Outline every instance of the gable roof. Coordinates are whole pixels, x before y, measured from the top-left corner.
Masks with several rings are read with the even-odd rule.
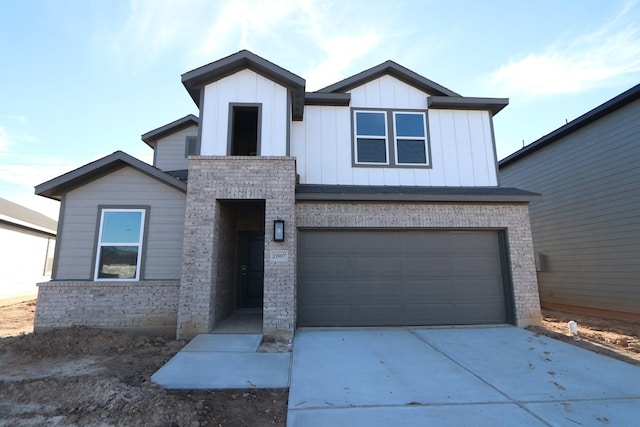
[[[62,195],[75,188],[85,185],[94,180],[127,166],[131,167],[176,189],[186,193],[187,187],[186,183],[164,172],[121,151],[116,151],[110,155],[90,163],[39,185],[35,187],[35,194],[50,198],[56,200],[60,200]]]
[[[430,95],[427,100],[429,108],[444,109],[458,109],[489,110],[494,116],[510,102],[507,98],[482,98],[464,97],[388,59],[388,61],[319,90],[314,94],[334,94],[343,93],[385,75],[389,75]]]
[[[390,75],[410,85],[431,95],[448,96],[460,96],[460,95],[418,74],[390,60],[388,60],[383,63],[333,84],[317,91],[330,93],[341,92],[345,92],[349,90],[385,75]]]
[[[498,167],[502,168],[576,131],[590,124],[611,113],[636,100],[640,99],[640,83],[628,90],[595,108],[552,132],[544,136],[510,155],[498,162]]]
[[[8,223],[22,227],[45,232],[46,234],[55,235],[57,228],[57,221],[54,220],[45,215],[0,197],[0,222]]]
[[[301,120],[303,112],[305,88],[306,82],[303,78],[246,50],[242,50],[234,54],[190,71],[182,75],[182,82],[196,105],[200,108],[200,92],[204,86],[244,69],[249,69],[289,89],[292,103],[292,115],[294,120]]]
[[[174,133],[192,126],[198,126],[200,120],[194,115],[189,113],[189,115],[141,135],[141,139],[147,144],[154,149],[154,143],[158,140]]]

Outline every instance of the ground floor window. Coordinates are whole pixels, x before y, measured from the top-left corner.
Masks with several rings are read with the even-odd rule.
[[[146,209],[125,209],[103,208],[100,215],[100,222],[96,255],[95,280],[139,280],[142,255],[144,227],[146,214]]]

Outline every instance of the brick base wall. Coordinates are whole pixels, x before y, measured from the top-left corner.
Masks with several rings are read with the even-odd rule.
[[[505,230],[507,235],[514,300],[516,323],[519,328],[541,323],[540,307],[528,208],[528,204],[468,203],[434,203],[402,202],[386,203],[364,202],[297,202],[296,207],[296,223],[299,228],[381,228],[386,229],[401,228],[444,229],[449,228],[490,229]]]
[[[36,309],[34,327],[35,332],[42,332],[53,329],[75,326],[83,326],[174,337],[176,333],[178,306],[179,281],[106,282],[80,281],[52,281],[38,284],[38,299]]]

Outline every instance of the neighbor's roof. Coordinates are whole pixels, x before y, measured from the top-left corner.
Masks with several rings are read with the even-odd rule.
[[[563,126],[537,140],[510,155],[498,162],[499,169],[504,167],[578,130],[621,108],[626,105],[636,100],[640,99],[640,84],[639,84],[593,109]]]
[[[195,115],[189,113],[189,115],[170,123],[148,132],[142,135],[141,139],[151,147],[154,148],[153,143],[160,139],[192,126],[198,126],[199,120]]]
[[[63,194],[75,188],[79,187],[124,167],[129,166],[185,193],[187,188],[186,183],[164,172],[121,151],[117,151],[112,154],[83,166],[35,187],[35,194],[56,200],[60,200]]]
[[[0,222],[8,223],[19,226],[23,228],[29,228],[39,231],[43,231],[48,234],[55,235],[57,228],[57,221],[54,220],[45,215],[0,197]]]

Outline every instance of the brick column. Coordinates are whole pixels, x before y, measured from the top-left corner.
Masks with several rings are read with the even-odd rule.
[[[216,280],[217,274],[218,244],[216,232],[219,220],[219,209],[218,200],[265,200],[265,244],[263,330],[266,335],[292,336],[295,326],[296,229],[295,218],[295,192],[296,170],[295,159],[290,157],[199,156],[190,158],[183,252],[183,266],[178,317],[177,337],[184,338],[211,331],[215,317]],[[285,242],[273,242],[273,222],[277,218],[285,221]]]

